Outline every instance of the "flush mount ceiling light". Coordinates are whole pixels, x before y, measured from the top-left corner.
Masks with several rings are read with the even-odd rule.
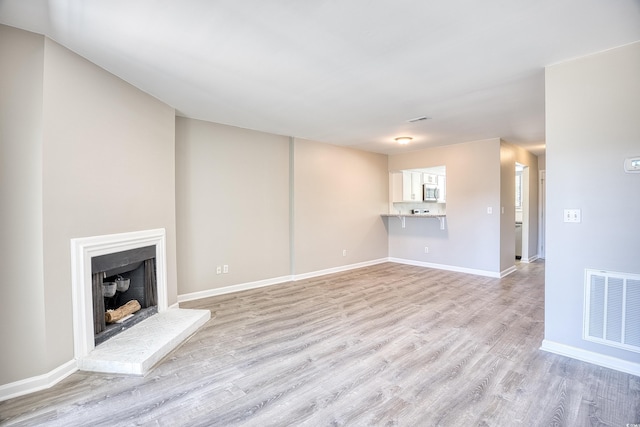
[[[405,145],[409,143],[414,138],[410,137],[404,136],[403,137],[399,137],[395,138],[395,141],[402,145]]]

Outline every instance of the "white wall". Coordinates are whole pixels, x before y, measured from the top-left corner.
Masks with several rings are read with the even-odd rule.
[[[440,166],[446,166],[447,189],[446,222],[446,230],[441,230],[437,220],[412,218],[406,219],[406,228],[402,228],[398,219],[392,217],[388,219],[390,257],[475,270],[485,273],[500,274],[500,139],[485,140],[439,147],[389,156],[389,171]],[[429,246],[429,254],[424,253],[424,246]],[[486,213],[488,206],[492,208],[493,214]]]
[[[574,348],[576,353],[587,352],[639,363],[640,356],[636,353],[584,341],[582,337],[584,270],[590,268],[640,274],[640,241],[638,229],[640,214],[640,174],[624,174],[623,166],[624,157],[640,155],[640,42],[550,67],[546,71],[546,117],[547,135],[546,162],[547,194],[545,340]],[[564,208],[577,208],[582,210],[582,223],[563,223]]]

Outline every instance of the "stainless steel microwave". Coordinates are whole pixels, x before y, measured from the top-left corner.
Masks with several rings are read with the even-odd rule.
[[[439,197],[439,190],[437,186],[430,184],[424,184],[423,187],[423,200],[426,201],[437,201]]]

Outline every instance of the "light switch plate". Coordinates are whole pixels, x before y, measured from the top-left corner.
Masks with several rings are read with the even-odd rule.
[[[581,209],[564,209],[564,222],[579,223],[581,222]]]
[[[624,169],[626,173],[640,173],[640,157],[631,157],[626,159],[625,160],[624,165]]]

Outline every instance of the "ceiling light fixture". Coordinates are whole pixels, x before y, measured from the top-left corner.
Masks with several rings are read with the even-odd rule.
[[[412,141],[413,138],[412,137],[402,136],[404,137],[399,137],[395,138],[395,141],[402,145],[405,145]]]

